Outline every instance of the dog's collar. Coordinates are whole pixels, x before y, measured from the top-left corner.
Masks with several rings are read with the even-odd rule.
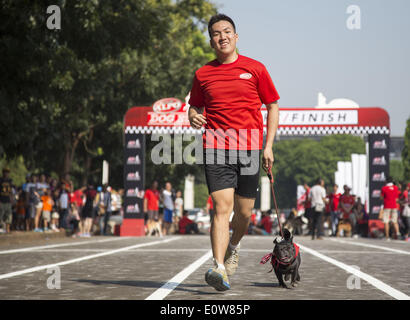
[[[260,264],[264,264],[271,260],[272,269],[268,272],[272,272],[273,269],[277,269],[279,265],[290,265],[294,262],[297,257],[299,253],[299,246],[294,243],[293,243],[295,250],[295,254],[293,258],[292,258],[290,262],[283,262],[272,253],[270,253],[266,255],[261,259]]]

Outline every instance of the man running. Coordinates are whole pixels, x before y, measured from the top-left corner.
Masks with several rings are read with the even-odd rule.
[[[238,54],[236,48],[238,37],[234,22],[227,15],[219,14],[211,18],[208,25],[211,46],[218,57],[196,71],[194,78],[190,96],[189,120],[192,127],[199,130],[205,124],[205,132],[203,136],[205,159],[205,171],[208,188],[214,202],[215,214],[211,226],[211,242],[215,266],[207,271],[205,275],[206,282],[217,290],[222,291],[230,289],[229,276],[233,275],[238,265],[239,242],[247,230],[259,183],[259,161],[263,143],[263,121],[260,107],[265,103],[267,110],[267,133],[266,142],[263,152],[263,166],[265,170],[272,167],[274,159],[272,148],[279,120],[279,110],[277,102],[279,96],[269,74],[264,65],[257,61]],[[229,217],[234,210],[232,222],[233,236],[229,239]]]
[[[398,200],[400,192],[397,186],[393,182],[393,178],[389,176],[386,180],[386,185],[382,187],[381,192],[381,198],[383,201],[383,221],[385,225],[385,232],[386,240],[389,241],[390,237],[389,227],[390,221],[392,221],[397,236],[399,234],[398,217]]]

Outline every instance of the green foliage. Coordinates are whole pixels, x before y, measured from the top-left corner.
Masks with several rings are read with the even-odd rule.
[[[208,189],[207,185],[203,183],[195,183],[194,192],[194,204],[196,208],[205,208],[206,206],[207,200],[209,196]]]
[[[404,139],[404,148],[402,152],[403,176],[403,180],[408,182],[409,180],[410,182],[410,117],[407,121],[407,124]]]
[[[142,0],[120,1],[116,0],[96,1],[73,0],[55,2],[61,9],[61,30],[47,30],[46,25],[48,3],[44,1],[1,0],[0,53],[2,57],[0,77],[0,152],[4,152],[10,160],[22,154],[29,171],[57,172],[61,176],[68,172],[72,175],[77,185],[92,177],[96,181],[100,179],[102,159],[110,163],[110,182],[117,187],[122,186],[122,129],[123,117],[127,109],[136,105],[149,105],[160,98],[173,96],[183,99],[189,91],[194,71],[213,57],[213,53],[202,32],[209,17],[217,11],[209,1],[203,0],[162,1]]]
[[[8,160],[4,158],[0,158],[0,176],[3,169],[3,168],[7,168],[10,169],[10,177],[12,180],[14,185],[19,186],[21,186],[26,180],[25,178],[28,173],[28,171],[24,164],[24,159],[20,156],[14,159]]]
[[[403,164],[401,161],[397,160],[390,160],[389,169],[390,175],[393,179],[396,182],[400,182],[404,181],[404,171]]]

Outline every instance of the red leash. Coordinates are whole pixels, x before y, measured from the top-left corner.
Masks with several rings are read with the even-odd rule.
[[[267,173],[267,175],[270,181],[272,194],[273,196],[274,203],[279,225],[280,231],[282,238],[284,238],[281,224],[276,199],[273,185],[274,183],[273,175],[272,174],[271,169],[269,166]]]

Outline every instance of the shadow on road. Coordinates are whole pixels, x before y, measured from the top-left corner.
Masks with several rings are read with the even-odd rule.
[[[147,288],[153,288],[158,289],[164,285],[164,282],[151,281],[127,280],[104,280],[82,279],[74,279],[70,280],[73,281],[85,283],[89,283],[95,285],[110,285],[127,286]],[[223,293],[212,291],[214,292],[208,292],[199,290],[191,289],[189,288],[202,288],[206,287],[212,289],[208,285],[204,284],[180,284],[173,290],[178,291],[182,291],[194,293],[198,295],[208,295],[221,294]],[[175,283],[169,283],[169,286],[173,286]]]
[[[279,283],[259,283],[255,282],[250,285],[247,286],[260,287],[279,287]]]

